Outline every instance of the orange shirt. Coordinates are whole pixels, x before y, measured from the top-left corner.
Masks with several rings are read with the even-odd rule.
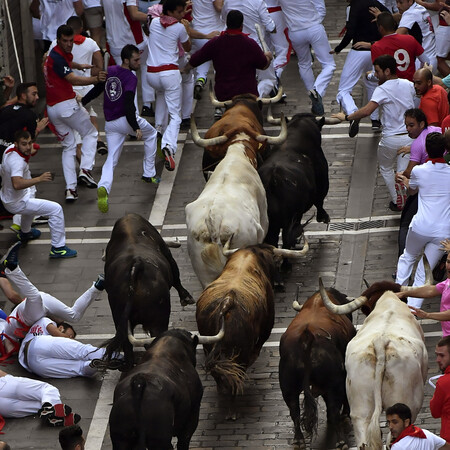
[[[441,126],[442,121],[449,113],[449,103],[447,97],[447,93],[441,86],[435,85],[430,89],[422,96],[419,107],[425,114],[429,125],[433,124],[434,125]]]

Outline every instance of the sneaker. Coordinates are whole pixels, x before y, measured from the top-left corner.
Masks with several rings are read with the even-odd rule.
[[[147,183],[159,184],[161,182],[161,178],[157,176],[153,177],[147,177],[143,176],[142,175],[141,180]]]
[[[18,239],[22,242],[26,242],[30,240],[38,239],[41,235],[41,231],[35,228],[31,228],[31,230],[30,231],[25,233],[21,231],[17,234]]]
[[[372,120],[372,130],[375,131],[381,131],[382,125],[380,121],[378,120]]]
[[[65,199],[67,203],[71,203],[75,202],[78,198],[78,194],[76,189],[74,190],[70,189],[66,189],[65,194]]]
[[[151,106],[145,106],[145,105],[142,107],[141,114],[142,117],[155,117],[155,113],[151,104],[149,105]]]
[[[196,80],[194,87],[194,99],[200,100],[201,98],[201,94],[206,83],[206,79],[202,77]]]
[[[67,405],[62,403],[53,405],[49,402],[45,402],[42,407],[38,412],[40,418],[63,418],[70,415],[72,411],[71,407]]]
[[[78,184],[84,184],[89,188],[97,188],[97,184],[93,178],[90,170],[82,169],[81,168],[79,173],[78,180]]]
[[[190,118],[184,118],[186,119],[182,119],[180,126],[180,130],[185,131],[189,131],[190,125]]]
[[[104,274],[99,274],[97,279],[94,284],[94,287],[100,291],[103,291],[104,289],[104,283],[105,277],[104,279]]]
[[[108,151],[106,144],[102,141],[98,140],[97,143],[97,153],[101,155],[105,155],[109,152]]]
[[[81,420],[81,416],[79,414],[71,413],[65,417],[60,418],[58,417],[51,418],[47,418],[47,425],[52,427],[69,426],[73,425],[77,423]]]
[[[76,257],[77,255],[77,251],[71,249],[66,246],[59,247],[57,248],[53,246],[52,245],[49,257],[55,259],[60,258],[58,259]]]
[[[355,137],[358,134],[359,130],[359,124],[360,120],[358,119],[354,119],[356,120],[350,120],[349,128],[349,132],[348,133],[351,138]]]
[[[97,199],[98,209],[103,213],[107,213],[109,208],[108,203],[108,195],[107,191],[105,187],[102,186],[98,188],[97,193]]]
[[[18,255],[20,247],[22,243],[20,240],[9,247],[7,251],[4,255],[0,260],[0,265],[6,267],[12,271],[13,270],[18,266]]]
[[[407,190],[406,186],[402,183],[395,182],[395,188],[397,196],[396,203],[397,207],[401,210],[404,208],[406,202],[407,196],[408,198]]]
[[[214,113],[214,119],[217,120],[221,119],[223,114],[222,108],[218,107],[216,107]]]
[[[164,162],[165,168],[169,171],[173,171],[175,168],[175,162],[174,160],[172,151],[167,147],[163,147],[162,152],[165,158],[165,164]]]
[[[388,206],[391,211],[396,212],[401,212],[402,209],[398,207],[395,203],[391,201]]]
[[[311,110],[313,114],[317,115],[318,116],[323,116],[324,114],[324,109],[323,105],[322,98],[315,89],[309,91],[309,96],[311,100],[312,104]]]
[[[117,358],[113,358],[108,361],[106,361],[102,359],[92,359],[89,365],[90,367],[99,370],[117,370],[123,367],[124,363],[124,360]]]
[[[10,227],[11,230],[17,234],[21,230],[21,226],[17,224],[15,224],[13,223]]]

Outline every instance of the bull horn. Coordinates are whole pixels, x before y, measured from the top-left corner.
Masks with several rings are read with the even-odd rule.
[[[239,250],[239,248],[231,249],[230,248],[231,241],[234,235],[232,235],[227,241],[223,247],[222,252],[225,257],[229,257],[230,256],[234,253]]]
[[[211,102],[214,107],[221,107],[221,108],[229,106],[232,104],[232,101],[230,100],[222,102],[218,101],[215,95],[211,79],[210,81],[209,86],[209,93]]]
[[[101,259],[104,263],[106,259],[106,251],[104,248],[102,251],[102,255]]]
[[[294,300],[292,306],[294,310],[299,311],[302,309],[303,305],[300,305],[298,301],[296,300]]]
[[[181,243],[177,237],[173,238],[163,238],[164,241],[168,247],[175,248],[179,248],[181,245]]]
[[[273,250],[273,254],[277,256],[286,257],[298,258],[304,256],[308,252],[309,248],[309,244],[307,240],[305,238],[305,243],[303,249],[301,250],[295,250],[281,249],[274,247]]]
[[[327,117],[323,116],[316,116],[316,121],[320,121],[323,117],[325,120],[324,124],[329,125],[333,125],[341,123],[342,121],[336,118]]]
[[[199,136],[198,130],[196,125],[194,116],[192,114],[191,119],[191,135],[194,143],[199,146],[205,148],[209,146],[217,145],[225,143],[228,139],[227,135],[223,135],[213,138],[206,139]]]
[[[221,327],[218,333],[214,336],[206,336],[198,335],[198,342],[201,344],[213,344],[219,341],[224,337],[225,325],[225,321],[224,317],[227,312],[234,306],[234,302],[232,298],[228,297],[224,300],[220,314],[221,323]]]
[[[370,284],[368,282],[364,277],[363,280],[363,281],[366,286],[367,290],[368,289],[370,288]]]
[[[279,102],[281,100],[283,93],[283,88],[280,84],[276,95],[273,97],[258,97],[258,101],[261,101],[262,104],[267,104],[271,105],[271,104]]]
[[[270,103],[269,105],[266,119],[268,123],[278,125],[282,124],[281,123],[281,118],[274,118],[272,112],[272,107]],[[287,116],[285,120],[289,121],[292,119],[292,115],[291,117]]]
[[[425,254],[424,253],[423,258],[425,274],[425,284],[422,286],[401,286],[401,291],[406,291],[418,289],[420,287],[428,286],[433,284],[433,280],[432,271],[427,258]]]
[[[286,139],[287,137],[287,127],[286,122],[284,118],[284,114],[282,112],[281,115],[281,130],[279,135],[277,136],[258,135],[255,139],[259,142],[264,142],[264,141],[271,145],[279,145],[283,143]]]
[[[152,343],[156,338],[157,337],[143,338],[135,338],[132,333],[131,328],[130,322],[128,322],[128,339],[132,346],[139,346],[143,347],[144,345],[148,345]]]
[[[324,287],[321,277],[319,277],[319,290],[324,304],[329,311],[335,314],[343,315],[344,314],[348,314],[356,310],[367,301],[367,297],[361,296],[355,299],[351,302],[347,304],[343,305],[337,305],[332,302],[329,298],[327,293]]]

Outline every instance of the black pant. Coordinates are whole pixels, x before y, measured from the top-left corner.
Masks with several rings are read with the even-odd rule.
[[[414,216],[417,212],[418,208],[418,194],[414,194],[409,196],[406,201],[401,215],[399,232],[398,235],[398,245],[399,251],[398,256],[401,256],[403,252],[405,247],[407,234],[408,232],[409,226]]]

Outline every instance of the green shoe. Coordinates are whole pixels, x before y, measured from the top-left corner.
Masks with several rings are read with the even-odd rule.
[[[99,187],[97,191],[98,200],[98,209],[103,213],[107,213],[109,208],[108,207],[108,195],[107,191],[105,187]]]

